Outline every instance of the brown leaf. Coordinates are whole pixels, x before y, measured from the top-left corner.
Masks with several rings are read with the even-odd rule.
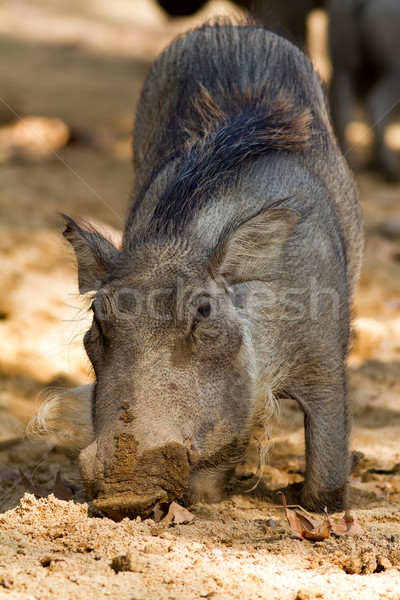
[[[57,474],[55,483],[51,492],[49,493],[53,493],[56,498],[67,501],[71,499],[72,495],[71,490],[66,486],[66,482],[62,480],[60,470],[59,470]]]
[[[316,526],[309,532],[306,528],[303,532],[303,537],[310,540],[319,541],[326,539],[330,536],[330,533],[332,528],[331,523],[327,520],[323,521],[323,522]]]
[[[38,497],[44,498],[52,494],[57,498],[66,501],[70,500],[72,495],[70,489],[66,486],[66,482],[63,481],[61,477],[60,471],[58,471],[54,485],[52,489],[48,490],[44,488],[39,487],[33,484],[31,480],[19,469],[20,479],[23,485],[28,492]]]
[[[356,519],[356,518],[352,516],[348,509],[344,514],[342,522],[337,524],[332,522],[332,529],[335,533],[343,535],[361,535],[365,533],[363,529]]]
[[[287,507],[286,499],[283,493],[281,492],[282,496],[282,500],[286,516],[287,519],[292,532],[298,539],[304,539],[318,541],[328,538],[331,530],[331,525],[328,519],[321,523]]]
[[[327,517],[323,522],[319,522],[308,516],[288,508],[284,494],[281,491],[282,497],[282,501],[287,519],[292,532],[297,538],[318,541],[328,538],[331,532],[342,535],[361,535],[365,533],[363,529],[356,519],[351,514],[348,510],[345,512],[341,523],[335,523],[330,519],[326,509],[325,510]]]
[[[192,513],[185,508],[181,506],[176,502],[172,502],[169,506],[168,511],[164,518],[159,521],[168,526],[172,524],[181,524],[190,522],[196,517]]]
[[[37,496],[38,497],[44,497],[48,496],[51,492],[43,488],[34,485],[30,479],[23,473],[21,469],[19,469],[20,477],[20,479],[23,485],[28,492]]]

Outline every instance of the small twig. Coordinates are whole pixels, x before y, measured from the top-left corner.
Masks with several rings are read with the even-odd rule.
[[[290,508],[297,508],[301,510],[306,514],[311,517],[312,515],[302,507],[299,505],[289,505],[288,503],[287,507]],[[255,507],[236,507],[242,510],[260,510],[259,508]],[[284,509],[283,505],[268,505],[267,507],[269,508],[276,509]]]
[[[220,522],[225,523],[224,519],[212,517],[208,517],[201,515],[200,515],[193,511],[191,511],[194,516],[198,519],[210,521]]]

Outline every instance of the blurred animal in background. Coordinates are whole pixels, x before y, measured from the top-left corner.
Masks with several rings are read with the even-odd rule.
[[[321,8],[325,4],[324,0],[234,0],[237,5],[251,12],[259,20],[270,27],[273,26],[281,33],[286,33],[294,40],[304,45],[306,38],[306,22],[309,12],[317,8]],[[202,6],[206,4],[206,0],[158,0],[159,5],[172,17],[192,15],[199,10]]]
[[[400,170],[395,153],[385,144],[385,131],[396,110],[400,105],[400,0],[331,0],[329,7],[329,39],[333,73],[331,92],[333,118],[342,151],[348,151],[346,140],[346,127],[351,120],[356,100],[360,99],[365,102],[375,139],[374,158],[373,165],[390,181],[400,181]]]

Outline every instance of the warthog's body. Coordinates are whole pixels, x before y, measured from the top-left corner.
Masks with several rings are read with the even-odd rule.
[[[238,462],[255,431],[266,427],[274,398],[284,394],[297,399],[305,412],[307,469],[302,501],[311,509],[340,508],[344,504],[349,465],[348,441],[350,422],[344,371],[349,341],[349,306],[361,265],[362,230],[355,186],[332,134],[326,101],[317,76],[304,54],[284,39],[259,27],[205,26],[176,41],[154,64],[145,84],[137,114],[134,136],[135,185],[121,252],[96,233],[69,220],[65,235],[78,253],[80,291],[98,290],[94,303],[94,323],[84,342],[97,377],[92,402],[94,442],[80,454],[81,474],[98,507],[114,517],[149,513],[156,503],[184,496],[188,502],[219,500],[226,472]]]

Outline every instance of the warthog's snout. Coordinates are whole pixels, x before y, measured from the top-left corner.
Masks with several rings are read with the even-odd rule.
[[[162,446],[149,449],[138,455],[137,448],[138,444],[132,434],[122,433],[114,437],[115,443],[114,456],[106,459],[106,449],[96,441],[82,451],[79,460],[81,475],[89,493],[93,497],[95,507],[114,519],[119,520],[125,517],[148,516],[158,502],[168,502],[179,498],[187,485],[191,468],[195,458],[185,445],[177,442],[169,442]]]
[[[149,516],[157,503],[168,501],[168,494],[161,488],[159,492],[148,496],[143,496],[128,492],[124,494],[116,494],[99,498],[93,501],[94,506],[103,513],[115,521],[119,521],[126,517],[133,518],[137,516]]]

